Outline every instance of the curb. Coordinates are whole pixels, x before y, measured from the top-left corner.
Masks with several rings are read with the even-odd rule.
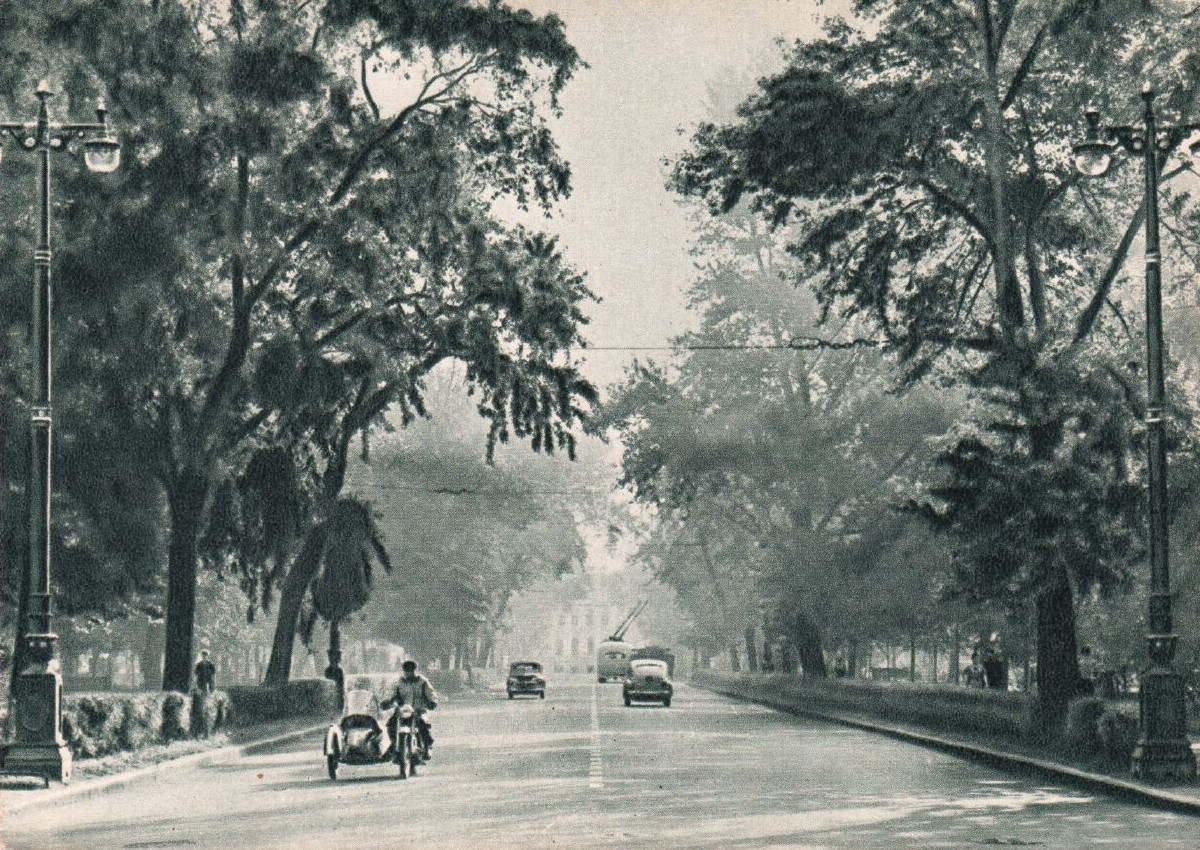
[[[157,778],[186,768],[229,761],[235,758],[256,754],[275,746],[325,730],[329,723],[323,723],[240,744],[234,744],[209,751],[190,754],[151,765],[74,784],[51,788],[35,794],[39,789],[32,789],[29,796],[13,797],[13,789],[4,789],[0,797],[0,815],[7,816],[34,807],[90,798],[114,789]]]
[[[1111,795],[1174,812],[1200,816],[1200,796],[1176,793],[1117,778],[1091,772],[1059,763],[998,750],[985,746],[914,731],[908,728],[859,718],[834,712],[802,707],[782,700],[744,694],[718,685],[703,684],[693,681],[692,686],[737,699],[756,703],[793,715],[828,721],[906,741],[1007,770],[1050,777],[1078,787],[1106,792]]]

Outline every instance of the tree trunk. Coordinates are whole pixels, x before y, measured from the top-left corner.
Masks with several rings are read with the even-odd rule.
[[[814,622],[803,613],[796,613],[792,619],[791,642],[797,652],[803,676],[810,677],[824,678],[828,676],[819,630]]]
[[[1037,596],[1037,657],[1038,703],[1041,725],[1048,730],[1058,729],[1065,717],[1068,701],[1077,694],[1079,679],[1073,595],[1065,568],[1060,565],[1054,567],[1050,585]]]
[[[475,662],[475,666],[479,668],[487,668],[491,666],[490,661],[494,645],[494,633],[489,630],[482,640],[478,643],[478,650]]]
[[[953,629],[952,640],[952,655],[950,663],[950,677],[952,682],[956,685],[960,684],[960,667],[961,645],[961,637],[959,627],[956,623]]]
[[[189,689],[192,664],[197,566],[196,559],[196,545],[203,519],[203,511],[209,488],[208,479],[191,469],[178,474],[170,489],[169,508],[171,525],[168,558],[168,580],[166,608],[165,660],[163,674],[163,690],[187,693]]]
[[[939,648],[936,638],[932,641],[932,661],[931,680],[935,685],[938,681]]]
[[[320,554],[324,544],[323,525],[310,530],[304,544],[287,573],[280,591],[279,608],[270,657],[264,681],[264,685],[275,686],[287,683],[290,677],[293,647],[302,604],[309,585],[319,570]]]
[[[741,666],[739,658],[738,649],[736,643],[731,641],[728,647],[728,651],[730,659],[730,663],[732,672],[741,672]]]
[[[756,635],[756,630],[754,626],[748,626],[745,632],[746,653],[747,665],[750,672],[758,672],[759,668]]]
[[[916,635],[910,633],[910,652],[909,675],[910,681],[914,683],[917,679],[916,666]]]
[[[857,639],[851,639],[848,643],[847,675],[850,679],[859,677],[859,654],[860,647]]]
[[[784,672],[790,675],[794,675],[796,671],[795,657],[792,649],[789,643],[784,643],[780,650],[782,664]]]
[[[165,641],[165,637],[155,625],[147,619],[142,638],[142,644],[139,651],[139,662],[143,678],[142,687],[148,690],[152,689],[154,681],[161,681],[162,669],[162,656],[161,651]]]

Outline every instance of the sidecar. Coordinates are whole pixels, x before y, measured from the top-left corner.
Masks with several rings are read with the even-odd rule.
[[[339,765],[367,765],[391,762],[397,764],[400,778],[406,778],[413,773],[415,758],[412,746],[413,712],[410,706],[400,706],[386,721],[381,718],[378,700],[371,691],[354,689],[347,692],[344,712],[340,721],[330,726],[326,734],[323,751],[330,779],[336,780]]]

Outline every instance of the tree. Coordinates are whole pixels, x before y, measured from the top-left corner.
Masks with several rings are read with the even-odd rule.
[[[368,505],[353,499],[340,499],[328,519],[319,560],[320,571],[310,586],[312,605],[309,615],[300,621],[300,634],[305,644],[309,645],[316,618],[321,618],[329,624],[329,650],[330,664],[335,666],[340,650],[340,624],[364,606],[369,599],[372,582],[372,564],[377,563],[390,573],[391,565],[379,531]]]
[[[943,403],[921,392],[902,400],[888,394],[888,366],[878,354],[849,345],[834,351],[812,345],[818,313],[814,300],[780,279],[790,263],[781,250],[786,236],[768,231],[753,216],[737,211],[718,221],[703,222],[695,250],[699,272],[690,292],[691,305],[700,315],[700,330],[679,340],[682,350],[670,370],[638,366],[604,409],[604,418],[618,430],[624,443],[623,482],[662,517],[651,545],[642,550],[709,637],[705,649],[733,647],[747,629],[762,626],[774,636],[786,636],[808,675],[825,675],[822,633],[853,621],[870,629],[880,596],[872,569],[903,536],[906,520],[895,516],[890,501],[898,482],[929,455],[923,441],[944,425]],[[931,575],[946,565],[927,563]],[[891,531],[876,535],[875,525]],[[923,592],[930,582],[915,582]]]
[[[532,436],[567,446],[586,384],[550,361],[581,318],[573,303],[586,294],[578,281],[503,274],[463,281],[485,259],[495,261],[502,236],[480,214],[500,194],[544,207],[567,191],[569,177],[543,119],[579,61],[554,15],[538,19],[495,2],[482,7],[458,0],[380,4],[239,2],[225,4],[158,0],[114,6],[69,1],[52,7],[5,4],[5,56],[38,46],[58,63],[52,71],[75,99],[106,92],[125,145],[125,169],[110,187],[88,186],[65,216],[76,237],[62,259],[60,312],[78,332],[66,340],[73,380],[94,387],[130,445],[148,462],[165,496],[169,518],[165,688],[187,689],[194,622],[197,547],[214,494],[273,433],[279,411],[251,380],[272,342],[297,330],[288,311],[303,308],[323,314],[325,332],[368,315],[381,333],[415,315],[425,330],[408,338],[438,345],[410,352],[412,361],[466,354],[498,438]],[[419,81],[395,107],[376,99],[375,86],[408,78]],[[420,266],[440,274],[429,300],[417,296]],[[410,391],[420,370],[412,365],[394,393]],[[6,73],[9,97],[28,81]],[[537,240],[509,233],[518,247]],[[532,397],[510,395],[535,386]]]
[[[587,490],[578,493],[578,479],[589,476],[595,465],[584,458],[569,471],[549,458],[522,455],[515,449],[499,450],[490,465],[479,450],[489,428],[472,423],[465,383],[445,367],[435,374],[430,387],[430,422],[418,421],[393,435],[381,435],[372,447],[370,463],[355,463],[346,488],[371,500],[381,513],[380,527],[396,571],[378,586],[364,615],[366,631],[426,657],[466,659],[466,663],[485,662],[488,648],[503,623],[512,596],[538,578],[559,576],[573,570],[586,555],[575,517],[591,499]]]
[[[790,249],[800,261],[796,278],[816,293],[826,318],[866,322],[868,338],[902,360],[908,385],[926,377],[972,389],[979,403],[974,415],[943,454],[947,482],[917,501],[933,524],[954,534],[963,588],[980,598],[1006,605],[1029,595],[1037,600],[1039,694],[1043,717],[1052,725],[1060,720],[1078,677],[1074,636],[1074,594],[1094,586],[1115,587],[1138,553],[1142,532],[1126,484],[1138,463],[1132,425],[1139,393],[1125,364],[1135,359],[1134,338],[1118,284],[1143,213],[1130,203],[1141,195],[1119,181],[1078,182],[1068,150],[1085,100],[1125,103],[1147,75],[1169,93],[1169,105],[1195,102],[1197,16],[1169,3],[865,0],[854,7],[871,30],[834,22],[821,39],[794,47],[787,70],[764,81],[732,125],[703,125],[673,174],[679,191],[707,198],[715,212],[732,210],[741,200],[775,224],[789,223],[800,231]]]

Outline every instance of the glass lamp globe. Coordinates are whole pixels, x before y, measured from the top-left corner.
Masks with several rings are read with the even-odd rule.
[[[1096,177],[1104,175],[1109,169],[1112,159],[1112,148],[1110,144],[1099,141],[1087,141],[1075,146],[1074,166],[1080,174],[1090,177]]]
[[[87,168],[91,171],[97,173],[111,173],[119,167],[120,161],[120,144],[110,133],[99,137],[90,139],[84,142],[84,158]]]

